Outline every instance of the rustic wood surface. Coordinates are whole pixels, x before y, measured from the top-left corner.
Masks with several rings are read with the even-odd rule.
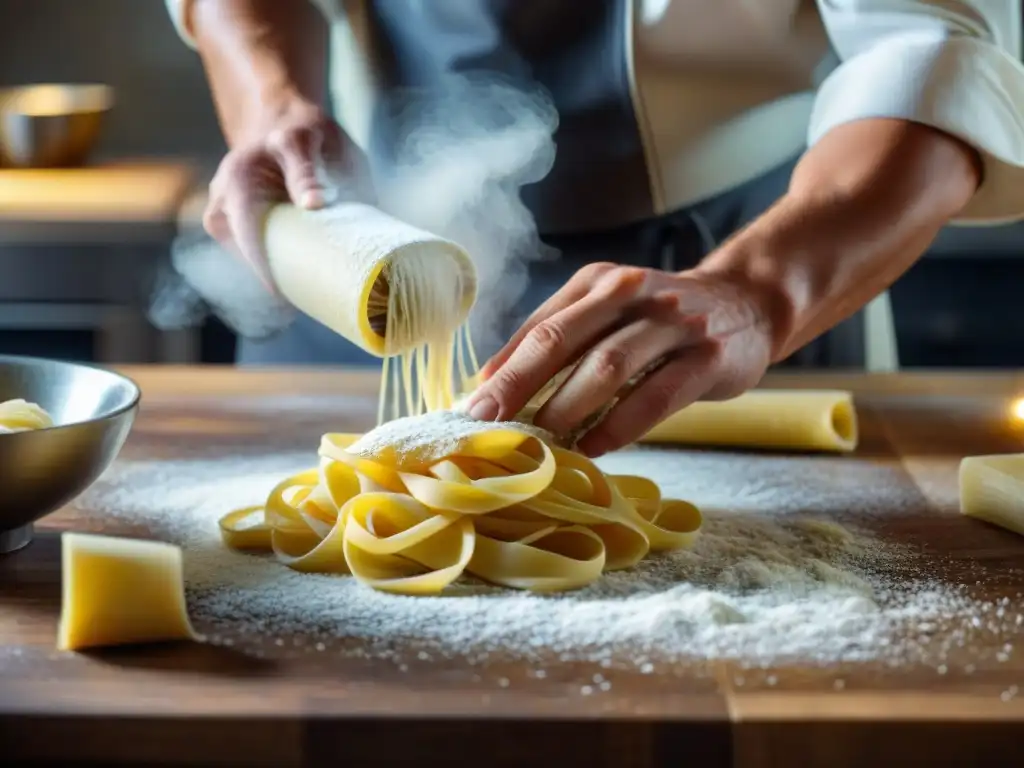
[[[22,552],[0,560],[0,756],[19,764],[75,761],[79,764],[293,765],[376,764],[392,759],[442,765],[733,765],[737,766],[1008,765],[1019,763],[1020,734],[1024,732],[1024,696],[1002,696],[1013,685],[1024,689],[1024,654],[977,667],[972,674],[937,674],[934,668],[863,663],[824,668],[794,664],[753,671],[728,662],[610,675],[615,685],[601,696],[580,696],[580,686],[594,676],[594,665],[552,662],[543,680],[516,664],[493,661],[471,667],[456,660],[423,662],[399,673],[391,662],[333,658],[328,654],[289,655],[270,645],[261,659],[230,648],[189,644],[66,655],[53,651],[60,592],[59,531],[96,527],[96,520],[77,517],[74,504],[42,522],[35,543]],[[1024,394],[1024,377],[1014,374],[964,375],[936,374],[774,376],[767,386],[849,388],[856,393],[863,436],[856,456],[833,458],[837,462],[871,462],[890,467],[915,488],[914,503],[877,511],[889,536],[911,538],[927,551],[942,553],[943,577],[957,583],[970,578],[974,595],[1008,599],[1022,611],[1024,539],[958,515],[955,471],[962,455],[1024,450],[1024,427],[1007,416],[1014,397]],[[266,397],[346,395],[329,428],[356,431],[373,425],[376,376],[309,370],[239,372],[231,369],[139,368],[125,370],[143,386],[143,407],[122,459],[170,459],[196,447],[239,446],[275,429],[289,448],[315,447],[324,426],[321,412],[303,412],[294,399],[277,414],[266,407]]]

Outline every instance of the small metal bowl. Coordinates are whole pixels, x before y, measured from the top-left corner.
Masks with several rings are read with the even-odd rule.
[[[31,541],[34,522],[70,502],[91,485],[114,460],[126,440],[138,409],[140,390],[134,382],[118,374],[87,365],[37,358],[0,355],[0,401],[20,398],[36,403],[49,412],[56,426],[38,430],[0,434],[0,556],[20,549]]]
[[[40,84],[0,90],[0,165],[19,168],[69,167],[84,164],[98,139],[104,116],[114,105],[114,91],[109,86],[98,84],[64,85],[58,84]]]

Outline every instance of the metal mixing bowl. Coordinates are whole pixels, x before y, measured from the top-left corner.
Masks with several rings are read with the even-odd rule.
[[[87,365],[37,358],[0,355],[0,401],[21,398],[38,404],[51,414],[55,426],[40,430],[0,434],[0,555],[22,548],[32,540],[32,523],[71,501],[95,481],[117,456],[128,435],[138,409],[140,390],[132,380],[115,373]]]
[[[114,101],[113,89],[106,85],[94,84],[71,85],[41,84],[0,90],[0,165],[23,168],[65,167],[83,164],[98,140],[104,115],[112,108]]]

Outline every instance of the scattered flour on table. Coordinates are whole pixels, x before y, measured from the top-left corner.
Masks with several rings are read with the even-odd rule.
[[[584,590],[553,596],[538,596],[461,581],[442,597],[408,597],[375,592],[350,577],[295,573],[270,558],[229,551],[220,543],[217,518],[234,508],[263,501],[270,489],[286,475],[316,464],[314,451],[250,457],[119,463],[78,504],[84,514],[116,518],[138,531],[183,545],[190,613],[228,637],[306,638],[305,643],[351,642],[365,655],[394,655],[396,647],[476,658],[492,653],[530,658],[633,659],[643,672],[653,660],[734,658],[753,665],[799,659],[802,663],[871,660],[936,662],[981,631],[1014,637],[1021,605],[983,603],[971,598],[966,588],[932,579],[912,542],[885,541],[845,525],[854,519],[870,528],[881,507],[889,515],[922,507],[917,491],[898,470],[886,466],[821,457],[774,457],[640,448],[608,456],[598,462],[606,472],[644,475],[659,483],[665,496],[695,501],[706,515],[703,530],[694,549],[652,556],[630,571],[611,573]]]

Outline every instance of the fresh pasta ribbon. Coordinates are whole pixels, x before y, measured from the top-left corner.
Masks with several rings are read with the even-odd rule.
[[[1024,454],[996,454],[963,457],[959,466],[960,509],[963,514],[989,523],[1024,536]]]
[[[54,426],[50,414],[37,404],[23,399],[12,399],[0,403],[0,432],[16,432],[29,431],[47,428]]]
[[[472,431],[439,457],[430,450],[399,450],[397,445],[380,445],[370,456],[352,449],[359,435],[327,434],[321,439],[319,467],[285,479],[272,490],[263,506],[243,508],[224,516],[219,523],[225,544],[233,549],[273,553],[280,562],[298,571],[350,574],[375,590],[412,595],[437,595],[465,573],[497,585],[540,592],[576,589],[594,582],[606,571],[634,566],[650,552],[692,546],[702,522],[698,509],[687,502],[662,500],[657,485],[642,478],[605,475],[583,455],[550,444],[525,430],[497,425],[492,429]]]

